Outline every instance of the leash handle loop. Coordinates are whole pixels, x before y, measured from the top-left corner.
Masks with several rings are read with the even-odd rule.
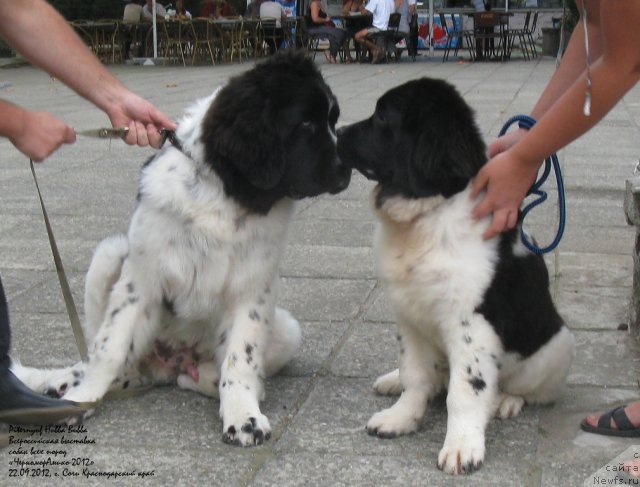
[[[535,195],[537,198],[525,206],[521,213],[521,221],[520,234],[521,240],[525,247],[532,252],[538,254],[544,254],[552,251],[557,247],[564,233],[566,217],[566,207],[564,185],[558,158],[556,152],[545,159],[545,164],[543,172],[537,180],[528,191],[527,195]],[[527,214],[534,208],[547,200],[548,196],[546,192],[540,189],[547,179],[553,167],[557,184],[559,213],[558,218],[558,226],[555,238],[548,246],[540,248],[536,243],[531,241],[524,230],[524,220]],[[499,136],[503,136],[507,131],[511,125],[517,122],[520,128],[531,129],[537,121],[528,115],[516,115],[508,120],[501,129]]]

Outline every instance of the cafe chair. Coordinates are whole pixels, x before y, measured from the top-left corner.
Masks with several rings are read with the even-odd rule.
[[[308,28],[307,19],[303,17],[301,17],[298,23],[298,38],[300,43],[303,48],[307,50],[311,54],[312,52],[312,59],[315,60],[316,54],[319,49],[320,41],[326,39],[325,35],[318,33],[311,33]]]
[[[538,55],[534,38],[534,34],[536,33],[539,14],[536,10],[532,15],[531,20],[528,25],[525,26],[525,33],[529,50],[530,50],[532,57],[537,57]]]
[[[246,55],[247,59],[251,57],[257,60],[263,53],[263,49],[260,43],[261,41],[259,29],[260,24],[259,19],[246,17],[243,19],[242,36],[241,34],[242,48]]]
[[[509,29],[510,39],[510,51],[515,47],[519,47],[523,54],[524,59],[527,60],[537,56],[537,52],[533,38],[533,34],[536,28],[538,14],[537,12],[527,11],[525,15],[524,25],[520,28]]]
[[[183,22],[179,20],[166,20],[158,22],[158,50],[163,53],[163,60],[165,64],[169,61],[180,60],[183,66],[186,66],[185,56],[186,40],[184,36]]]
[[[207,18],[193,18],[190,24],[190,27],[192,32],[193,46],[192,65],[196,64],[196,60],[209,59],[211,60],[211,64],[216,65],[214,46],[216,39],[213,33],[213,27]]]
[[[476,57],[477,60],[498,58],[503,62],[509,55],[508,17],[499,12],[491,11],[486,12],[476,12],[473,17],[474,21],[473,31],[470,35],[466,35],[468,40],[471,36],[475,47]]]
[[[457,20],[455,15],[451,13],[451,23],[448,23],[445,13],[440,13],[439,16],[441,26],[445,33],[446,39],[442,61],[447,62],[452,47],[454,49],[453,56],[457,56],[460,48],[462,47],[466,39],[467,43],[467,46],[471,60],[475,60],[475,55],[472,42],[468,42],[468,37],[472,32],[463,30],[460,25],[455,21]]]
[[[394,55],[397,63],[400,57],[400,53],[396,46],[396,44],[405,38],[405,34],[398,31],[402,14],[395,12],[390,15],[387,30],[376,32],[372,34],[368,34],[367,38],[379,46],[384,50],[387,62],[391,56]]]
[[[264,54],[273,54],[279,49],[284,37],[284,35],[282,27],[278,25],[279,20],[274,18],[261,18],[259,21],[259,34],[261,41],[261,48],[266,49]]]

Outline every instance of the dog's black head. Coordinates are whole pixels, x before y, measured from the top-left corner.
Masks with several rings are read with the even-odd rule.
[[[299,198],[314,196],[325,192],[336,193],[346,188],[351,177],[351,168],[340,161],[337,154],[335,127],[339,114],[339,107],[336,99],[314,63],[301,52],[288,51],[274,55],[243,74],[231,79],[216,97],[203,122],[202,138],[205,160],[211,164],[223,181],[225,192],[253,212],[267,213],[275,202],[284,197]]]
[[[448,197],[464,189],[472,178],[486,161],[485,146],[474,121],[473,112],[453,86],[442,80],[423,78],[408,82],[387,92],[378,100],[374,114],[368,119],[340,129],[338,135],[338,151],[341,159],[359,171],[368,178],[379,182],[378,205],[387,197],[398,195],[409,198],[419,198],[440,195]]]

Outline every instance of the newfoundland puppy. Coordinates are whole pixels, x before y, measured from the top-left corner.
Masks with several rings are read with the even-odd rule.
[[[292,358],[301,340],[298,322],[286,311],[277,307],[278,268],[282,257],[295,200],[327,192],[338,193],[347,187],[352,170],[337,158],[335,125],[339,115],[338,102],[313,62],[300,53],[288,51],[265,60],[189,108],[179,123],[173,143],[166,142],[161,151],[147,162],[141,172],[137,205],[127,234],[105,239],[97,248],[86,278],[84,327],[89,345],[89,359],[63,370],[40,370],[16,366],[14,372],[34,389],[83,403],[99,402],[108,390],[144,385],[172,383],[219,399],[224,442],[245,446],[260,444],[271,436],[269,420],[260,412],[259,401],[264,398],[263,379],[275,373]]]
[[[372,117],[339,130],[338,151],[341,159],[378,184],[373,193],[375,211],[380,221],[374,238],[380,278],[384,282],[396,315],[400,352],[399,369],[379,378],[373,387],[380,394],[402,394],[395,405],[372,416],[367,425],[368,434],[389,438],[418,430],[429,400],[447,386],[448,431],[438,458],[438,467],[451,474],[469,473],[481,466],[485,453],[485,429],[492,414],[502,418],[518,415],[524,403],[550,403],[562,390],[572,358],[574,338],[556,311],[548,289],[548,274],[542,257],[526,250],[514,229],[486,242],[482,236],[489,224],[489,218],[476,222],[471,215],[475,203],[470,196],[470,181],[486,161],[485,146],[468,105],[451,85],[441,80],[424,78],[406,83],[387,92],[378,101]]]

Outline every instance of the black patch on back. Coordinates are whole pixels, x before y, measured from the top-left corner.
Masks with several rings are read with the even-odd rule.
[[[499,252],[499,259],[492,282],[486,293],[482,305],[476,310],[487,319],[501,339],[506,352],[517,352],[525,358],[530,356],[551,339],[563,327],[563,321],[556,309],[549,290],[549,276],[543,257],[532,253],[525,256],[514,256],[513,245],[519,236],[517,228],[500,235]]]

